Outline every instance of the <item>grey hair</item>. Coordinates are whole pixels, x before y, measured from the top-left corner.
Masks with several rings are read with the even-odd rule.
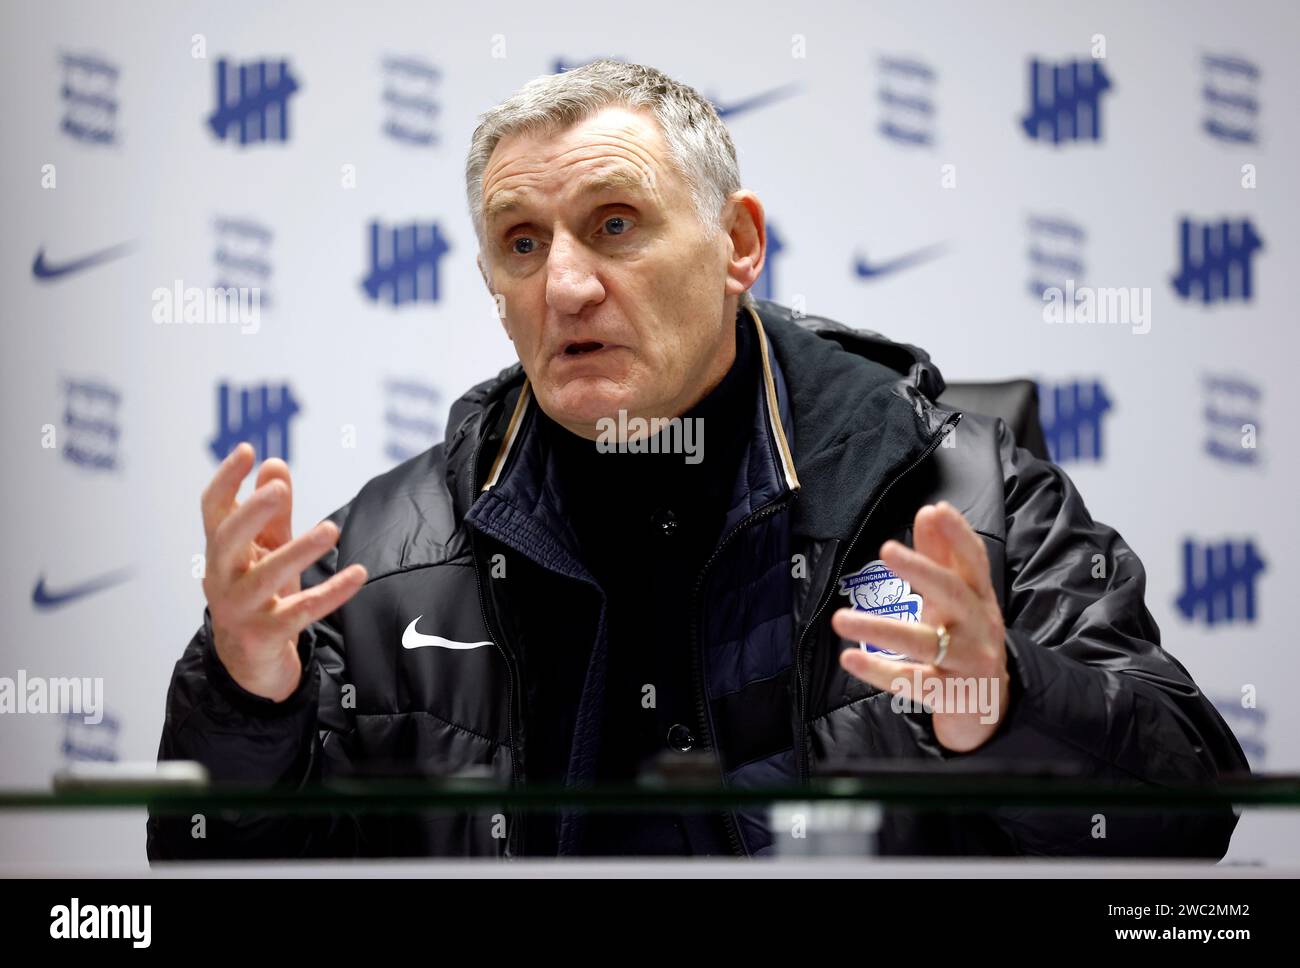
[[[688,185],[696,213],[705,230],[720,230],[722,209],[728,196],[741,188],[736,151],[730,135],[713,105],[693,88],[678,82],[653,67],[602,59],[562,73],[535,77],[511,97],[479,116],[466,161],[466,182],[469,207],[480,248],[484,241],[482,180],[490,158],[500,139],[517,134],[541,134],[563,131],[611,105],[650,110],[661,128],[673,164]],[[753,305],[748,291],[740,296],[740,305]]]

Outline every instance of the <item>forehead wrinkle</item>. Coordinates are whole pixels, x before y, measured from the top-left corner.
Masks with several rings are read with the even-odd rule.
[[[624,160],[596,159],[596,164],[591,171],[565,181],[565,195],[571,198],[622,190],[640,193],[654,200],[660,198],[651,172],[642,172],[632,167]],[[493,192],[485,206],[485,220],[489,222],[502,215],[522,207],[527,203],[527,196],[533,192],[525,186],[517,187],[504,187]],[[571,164],[581,164],[588,159],[579,159]]]
[[[553,152],[536,163],[526,157],[514,160],[503,158],[495,165],[490,165],[484,177],[484,184],[489,184],[500,171],[516,163],[528,166],[522,170],[505,176],[506,183],[520,178],[528,182],[531,176],[544,175],[546,167],[570,155],[580,153],[586,156],[565,163],[566,167],[587,160],[605,160],[608,165],[614,159],[591,158],[591,152],[616,148],[615,156],[643,172],[640,176],[631,175],[626,168],[613,170],[602,176],[587,176],[580,184],[582,191],[592,191],[591,183],[609,177],[625,179],[625,185],[607,184],[599,187],[634,187],[647,190],[656,199],[661,198],[655,173],[658,159],[652,145],[645,145],[646,138],[631,137],[633,133],[644,130],[631,123],[594,133],[607,140],[601,143],[581,142]],[[522,206],[526,192],[514,188],[503,187],[491,192],[484,206],[484,222]],[[662,142],[662,136],[651,126],[651,141]]]
[[[573,194],[594,194],[614,190],[642,191],[646,186],[647,179],[645,175],[637,173],[625,165],[614,164],[580,177],[573,184]]]

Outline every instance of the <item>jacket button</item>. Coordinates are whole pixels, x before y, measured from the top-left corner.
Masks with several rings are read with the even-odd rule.
[[[667,537],[674,535],[678,527],[678,518],[671,509],[659,509],[653,513],[651,520],[654,530],[661,535]]]
[[[688,752],[695,746],[695,738],[689,728],[682,724],[675,724],[668,730],[667,739],[669,747],[680,752]]]

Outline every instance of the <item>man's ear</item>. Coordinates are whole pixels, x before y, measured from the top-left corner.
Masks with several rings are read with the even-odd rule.
[[[756,194],[751,191],[742,189],[729,195],[723,213],[723,227],[732,245],[727,265],[726,294],[738,296],[752,287],[761,273],[765,263],[766,245],[765,211]]]

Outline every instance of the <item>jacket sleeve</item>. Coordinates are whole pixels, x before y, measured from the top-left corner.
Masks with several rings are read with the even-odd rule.
[[[319,781],[347,757],[345,739],[348,732],[340,689],[346,680],[344,644],[336,613],[302,631],[298,645],[304,675],[293,695],[278,703],[247,692],[232,679],[215,653],[210,615],[205,608],[204,621],[175,666],[168,693],[158,760],[195,760],[207,766],[214,787],[296,787]],[[350,856],[359,852],[357,829],[353,819],[322,814],[217,812],[207,815],[156,812],[152,807],[147,824],[147,854],[150,861],[244,857]],[[337,551],[335,547],[302,575],[303,588],[322,583],[336,572]],[[330,517],[342,530],[348,510],[345,506]]]
[[[1250,772],[1244,754],[1228,726],[1182,665],[1161,647],[1159,630],[1144,602],[1145,573],[1141,562],[1116,531],[1093,520],[1066,472],[1018,447],[1004,424],[999,420],[999,445],[1005,485],[1006,525],[1006,643],[1012,683],[1007,714],[994,736],[972,755],[1011,761],[1047,761],[1077,772],[1080,779],[1158,784],[1208,784],[1225,775]],[[1000,809],[993,818],[1018,853],[1223,857],[1238,818],[1232,809],[1162,810],[1155,814],[1100,807],[1070,810]]]

